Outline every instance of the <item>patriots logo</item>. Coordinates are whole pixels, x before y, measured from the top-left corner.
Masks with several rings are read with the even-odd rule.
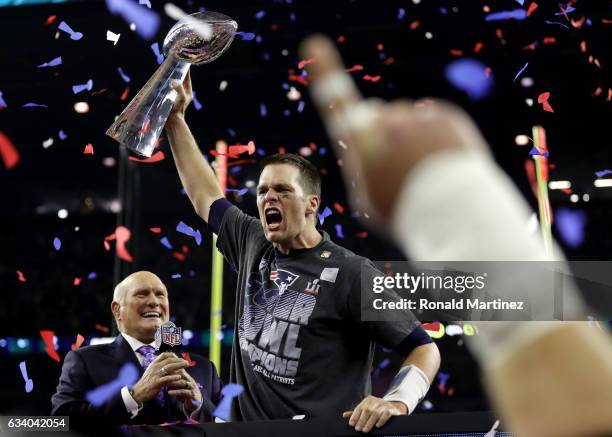
[[[274,270],[270,272],[270,280],[274,282],[278,286],[279,290],[279,296],[283,294],[287,289],[290,286],[300,277],[286,270],[279,269],[278,270]]]

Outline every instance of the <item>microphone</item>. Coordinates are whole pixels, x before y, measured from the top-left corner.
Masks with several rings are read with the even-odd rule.
[[[179,356],[179,348],[182,344],[182,328],[176,326],[173,322],[169,321],[161,324],[158,328],[155,334],[155,341],[154,346],[159,353],[168,352],[172,352]]]

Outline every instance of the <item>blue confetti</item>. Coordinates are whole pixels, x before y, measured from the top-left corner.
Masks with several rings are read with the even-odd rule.
[[[244,387],[238,384],[228,384],[220,391],[223,396],[221,401],[216,408],[213,413],[213,417],[218,417],[223,420],[228,421],[230,420],[230,414],[231,406],[233,398],[238,396],[244,391]]]
[[[585,212],[581,210],[573,210],[565,208],[561,208],[555,212],[555,218],[554,222],[561,238],[568,246],[574,248],[578,247],[583,243],[585,236],[585,226],[587,222],[587,217]]]
[[[299,113],[303,112],[305,106],[305,102],[304,101],[300,101],[298,105],[297,112]]]
[[[397,17],[398,20],[402,20],[405,16],[405,9],[403,8],[399,8],[398,12]]]
[[[201,244],[202,240],[201,232],[200,231],[193,228],[184,223],[185,222],[180,221],[176,227],[176,231],[192,237],[195,238],[196,243],[198,246]]]
[[[515,0],[522,6],[523,6],[525,1],[526,0]]]
[[[527,12],[523,9],[516,9],[509,11],[502,11],[489,14],[485,16],[485,21],[487,22],[508,20],[512,19],[517,20],[524,20],[527,16]]]
[[[256,35],[255,33],[240,32],[236,32],[236,35],[238,35],[245,41],[250,41],[254,39],[255,39]]]
[[[265,104],[263,103],[261,103],[260,106],[260,116],[262,117],[266,117],[267,115],[267,109]]]
[[[563,23],[554,21],[545,20],[544,22],[547,24],[552,24],[559,25],[567,29],[569,29],[569,26],[568,26]]]
[[[62,57],[57,57],[50,61],[37,66],[37,68],[53,67],[54,66],[61,65],[62,63]]]
[[[513,83],[516,82],[516,81],[520,75],[524,72],[528,65],[528,61],[518,72],[515,76],[513,80]]]
[[[97,273],[95,272],[90,272],[87,278],[88,280],[92,280],[97,278]]]
[[[21,106],[25,108],[35,107],[48,108],[48,106],[43,104],[39,104],[31,102],[29,102]]]
[[[0,90],[0,108],[4,108],[8,107],[8,106],[2,96],[3,94]]]
[[[63,130],[60,130],[58,134],[60,140],[65,140],[67,137],[67,135],[65,134]]]
[[[160,241],[165,247],[171,250],[173,249],[173,248],[167,237],[165,237],[165,236],[161,238]]]
[[[131,80],[130,77],[125,74],[121,67],[118,67],[118,71],[122,79],[125,83],[130,83]]]
[[[158,65],[162,64],[164,60],[164,55],[160,52],[159,45],[156,41],[155,43],[154,43],[150,46],[154,53],[156,57]]]
[[[74,94],[77,94],[81,92],[86,90],[91,91],[93,87],[93,82],[90,78],[86,84],[78,85],[74,85],[72,88]]]
[[[318,215],[320,225],[323,225],[325,218],[326,218],[332,215],[332,211],[329,207],[325,207],[324,211]]]
[[[337,238],[343,239],[344,237],[342,228],[341,224],[337,224],[335,225],[336,235],[339,237]]]
[[[160,18],[158,14],[152,10],[141,6],[135,3],[131,0],[106,0],[106,6],[111,13],[121,15],[127,23],[134,23],[136,27],[136,31],[139,36],[148,40],[152,39],[156,34],[160,24]]]
[[[266,12],[264,10],[260,10],[255,14],[255,18],[259,20],[263,18],[265,16]]]
[[[486,66],[477,60],[465,58],[457,60],[446,66],[445,75],[448,81],[455,87],[467,93],[472,100],[479,100],[489,94],[493,84],[493,79],[486,74]]]
[[[605,169],[601,171],[596,171],[595,174],[597,178],[601,178],[609,174],[612,174],[612,170],[609,169]]]
[[[182,275],[180,274],[174,274],[170,277],[173,279],[181,279],[182,277]]]
[[[193,101],[195,109],[199,111],[200,110],[202,109],[202,104],[197,100],[196,96],[196,92],[192,90]]]
[[[554,14],[555,15],[564,15],[568,13],[574,12],[577,9],[571,6],[560,5],[562,11]]]
[[[53,245],[56,251],[59,251],[61,248],[62,244],[61,240],[57,237],[55,237],[53,241]]]
[[[530,150],[529,155],[534,156],[540,156],[547,157],[549,156],[549,152],[547,151],[543,153],[541,153],[535,146]]]
[[[58,29],[63,31],[69,34],[71,39],[76,41],[81,39],[84,35],[80,32],[76,32],[72,30],[68,24],[64,21],[63,21],[59,24]]]
[[[122,366],[119,372],[118,378],[106,384],[100,386],[90,391],[86,394],[86,398],[93,406],[99,406],[103,404],[108,400],[116,393],[120,391],[125,386],[131,386],[139,379],[139,373],[135,364],[131,363],[127,363]]]

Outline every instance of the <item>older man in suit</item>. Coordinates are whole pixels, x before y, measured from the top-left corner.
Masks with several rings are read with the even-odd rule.
[[[192,355],[195,365],[170,353],[156,354],[153,346],[155,333],[158,327],[169,319],[169,305],[167,289],[159,277],[150,272],[141,271],[132,274],[123,280],[115,289],[111,306],[120,333],[112,343],[85,347],[68,353],[65,358],[57,391],[52,398],[52,415],[70,415],[71,427],[91,430],[100,425],[115,426],[126,424],[154,424],[191,418],[201,422],[212,420],[212,412],[219,401],[222,384],[212,363],[204,357]],[[116,378],[121,367],[127,363],[134,363],[141,371],[141,377],[132,387],[126,386],[100,406],[94,406],[84,398],[87,392]]]

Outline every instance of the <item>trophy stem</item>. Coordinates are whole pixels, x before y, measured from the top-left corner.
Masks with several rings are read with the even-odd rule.
[[[176,99],[178,93],[172,88],[172,84],[175,80],[182,83],[190,67],[190,63],[181,60],[171,54],[158,68],[153,75],[142,88],[106,132],[106,134],[136,153],[149,158],[153,153],[157,142]]]

